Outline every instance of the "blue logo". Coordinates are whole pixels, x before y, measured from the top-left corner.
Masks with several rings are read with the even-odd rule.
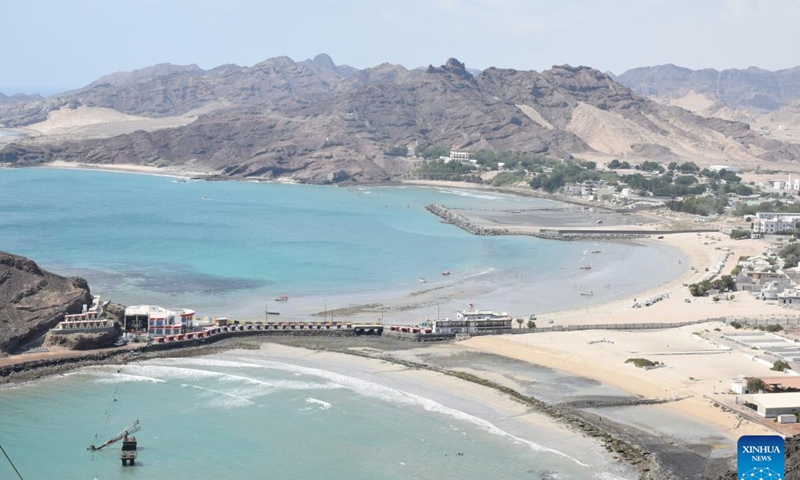
[[[781,436],[743,436],[739,438],[737,448],[738,480],[784,480],[784,463],[785,459],[784,440]]]

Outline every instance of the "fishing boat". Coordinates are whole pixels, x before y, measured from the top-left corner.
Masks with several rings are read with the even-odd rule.
[[[594,254],[598,254],[601,253],[601,250],[594,250],[590,253]]]
[[[287,299],[289,299],[287,295],[281,295],[277,297],[276,296],[275,301],[280,302],[284,302],[289,300]]]
[[[581,266],[580,269],[585,270],[590,270],[592,269],[592,265],[591,264],[588,264]]]
[[[591,291],[584,291],[580,292],[580,295],[583,296],[593,296],[593,291],[589,290]]]
[[[420,278],[419,281],[421,283],[427,283],[427,280],[424,278]]]
[[[446,270],[442,272],[441,275],[446,276],[450,275],[450,271],[448,270]]]

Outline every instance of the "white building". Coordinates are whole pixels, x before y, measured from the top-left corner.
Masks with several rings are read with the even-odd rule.
[[[781,305],[785,305],[800,306],[800,292],[796,289],[788,289],[777,294],[778,304]]]
[[[481,311],[475,310],[473,311],[459,311],[455,320],[446,319],[433,321],[433,333],[452,334],[503,333],[512,331],[512,317],[506,313],[495,312],[487,310]]]
[[[177,309],[173,310],[164,308],[159,306],[143,305],[126,307],[124,315],[124,326],[126,333],[130,328],[140,332],[144,327],[149,335],[158,336],[182,334],[191,328],[194,319],[195,311],[188,309]]]
[[[459,151],[451,150],[449,158],[450,161],[456,161],[462,163],[470,163],[470,153],[465,151]]]
[[[788,393],[768,393],[758,394],[740,395],[736,397],[736,403],[740,405],[745,405],[755,410],[761,416],[767,418],[773,418],[779,415],[793,413],[793,411],[800,411],[800,392],[790,392]]]
[[[741,168],[732,166],[724,165],[712,165],[708,167],[708,168],[713,171],[718,172],[724,170],[728,172],[739,173],[740,169]]]
[[[764,234],[772,234],[780,232],[794,230],[800,225],[800,214],[796,213],[785,213],[763,212],[758,212],[753,220],[753,225],[752,229],[753,233]]]

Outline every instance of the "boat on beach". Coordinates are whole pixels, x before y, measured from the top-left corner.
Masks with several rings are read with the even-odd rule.
[[[284,302],[289,300],[287,299],[289,299],[287,295],[280,295],[274,299],[278,302]]]

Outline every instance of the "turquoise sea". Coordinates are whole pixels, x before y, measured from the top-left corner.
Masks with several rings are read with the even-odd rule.
[[[604,243],[590,273],[578,268],[594,244],[549,242],[527,237],[475,237],[444,223],[423,209],[429,202],[454,207],[519,209],[552,204],[543,200],[464,190],[411,187],[326,187],[237,182],[182,182],[175,178],[103,172],[47,169],[0,170],[0,249],[32,258],[49,271],[87,277],[94,293],[124,304],[146,303],[195,308],[200,314],[260,317],[266,304],[288,316],[357,304],[411,297],[428,288],[448,293],[441,306],[450,313],[475,297],[486,308],[541,311],[632,293],[674,277],[675,253],[631,244]],[[27,478],[91,479],[116,478],[223,479],[445,479],[527,478],[536,479],[631,478],[627,469],[609,466],[601,447],[577,434],[538,429],[520,430],[512,419],[501,417],[484,406],[467,404],[456,395],[435,397],[420,384],[389,385],[381,376],[294,361],[231,352],[204,358],[154,360],[139,364],[97,367],[29,384],[0,388],[0,442]],[[121,468],[117,448],[92,454],[85,446],[108,437],[138,417],[143,422],[141,459],[136,469]],[[418,323],[422,319],[393,311],[386,320]],[[577,296],[576,288],[598,288],[594,300]],[[14,478],[9,466],[0,460],[0,478]],[[291,300],[279,305],[271,300],[281,293]],[[616,287],[602,293],[600,285],[612,281]]]
[[[288,316],[377,302],[439,287],[441,315],[452,315],[467,302],[520,315],[565,308],[579,301],[588,304],[643,290],[676,276],[676,254],[619,242],[602,244],[603,254],[587,258],[586,250],[599,248],[591,243],[543,241],[529,237],[475,237],[444,223],[423,209],[426,204],[437,203],[452,207],[512,209],[554,205],[546,200],[464,190],[411,187],[335,187],[235,182],[179,182],[175,178],[106,172],[47,169],[0,170],[0,249],[33,258],[43,267],[62,274],[84,276],[96,295],[125,304],[160,304],[164,306],[195,308],[200,315],[261,317],[266,305]],[[578,297],[577,289],[594,289],[595,297]],[[272,299],[285,293],[291,301],[278,305]],[[594,270],[584,271],[578,267],[591,260]],[[421,320],[392,318],[390,313],[387,322]],[[440,276],[443,270],[451,270],[451,276]],[[436,315],[435,305],[426,313]],[[602,288],[613,281],[613,289]]]
[[[201,358],[162,359],[133,364],[94,367],[32,384],[0,388],[0,441],[25,479],[48,478],[68,480],[137,478],[182,480],[197,479],[425,479],[436,480],[458,478],[466,480],[501,479],[608,479],[631,478],[629,469],[603,461],[601,448],[577,433],[555,432],[551,426],[512,433],[498,426],[508,421],[485,406],[470,414],[476,407],[453,396],[440,402],[408,381],[402,389],[386,385],[382,375],[353,371],[343,373],[268,357],[256,353],[235,351]],[[118,443],[96,452],[86,451],[88,444],[98,445],[137,419],[141,421],[137,466],[121,467]],[[12,469],[4,459],[0,463],[0,479],[15,478]]]

